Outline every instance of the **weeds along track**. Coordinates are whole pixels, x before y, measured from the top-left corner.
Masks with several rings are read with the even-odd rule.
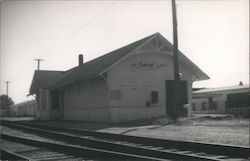
[[[247,147],[232,146],[216,144],[209,144],[193,142],[174,141],[172,140],[157,139],[116,134],[105,133],[86,130],[82,130],[69,128],[62,128],[47,126],[41,124],[24,122],[18,122],[2,121],[2,125],[12,128],[31,133],[35,133],[43,137],[49,138],[62,141],[68,144],[103,150],[132,155],[142,156],[162,160],[212,160],[243,160],[249,158],[249,153],[250,149]]]

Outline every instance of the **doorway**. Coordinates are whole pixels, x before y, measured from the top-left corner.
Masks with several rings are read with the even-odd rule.
[[[183,106],[184,105],[188,103],[187,81],[178,80],[177,82],[173,80],[166,80],[166,115],[170,117],[187,116],[187,109],[184,109]],[[178,99],[175,101],[176,96]],[[174,89],[177,88],[177,90]],[[175,92],[176,91],[178,92]]]
[[[51,90],[51,117],[54,119],[63,119],[64,115],[64,94],[62,90]]]
[[[60,94],[59,90],[52,90],[51,93],[51,109],[57,111],[61,110],[60,109]]]

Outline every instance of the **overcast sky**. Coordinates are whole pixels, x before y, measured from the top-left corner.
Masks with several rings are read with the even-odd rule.
[[[172,23],[171,0],[153,1],[62,1],[11,1],[3,0],[1,3],[1,74],[1,94],[6,92],[6,85],[5,81],[10,81],[9,88],[9,95],[13,98],[16,103],[32,98],[26,98],[32,80],[34,71],[37,67],[37,63],[33,59],[40,58],[46,60],[41,63],[41,70],[67,70],[77,65],[78,61],[78,54],[84,54],[84,62],[88,61],[123,46],[142,38],[157,32],[161,33],[165,38],[172,42]],[[181,51],[212,78],[206,81],[201,81],[194,84],[195,87],[215,87],[237,85],[241,80],[245,84],[249,83],[249,0],[177,0],[177,5],[179,48]]]

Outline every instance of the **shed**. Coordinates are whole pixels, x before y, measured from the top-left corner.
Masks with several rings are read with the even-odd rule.
[[[249,84],[245,84],[247,85],[227,86],[225,87],[209,88],[198,90],[193,92],[192,107],[193,105],[192,112],[194,114],[232,114],[240,116],[249,117],[250,115],[250,91]]]

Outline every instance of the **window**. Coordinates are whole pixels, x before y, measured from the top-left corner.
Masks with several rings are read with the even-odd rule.
[[[42,98],[38,101],[40,101],[41,108],[40,106],[41,111],[48,109],[47,108],[47,100],[48,102],[47,97],[47,91],[45,89],[41,89],[40,98]]]
[[[208,100],[209,106],[209,110],[213,110],[213,98],[211,97],[210,96]]]
[[[113,100],[121,100],[121,90],[111,90],[110,93],[110,99]]]
[[[152,91],[151,94],[151,100],[152,104],[157,104],[158,102],[158,92],[156,91]]]
[[[196,111],[196,104],[194,103],[192,103],[192,111]]]
[[[212,105],[212,109],[215,110],[217,109],[217,102],[213,102]]]
[[[206,102],[202,102],[202,110],[206,110],[207,106],[206,108]]]

